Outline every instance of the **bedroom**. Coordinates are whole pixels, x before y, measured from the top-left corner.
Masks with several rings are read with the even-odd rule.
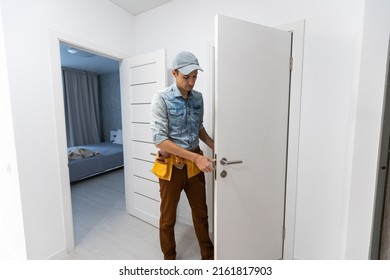
[[[121,115],[120,81],[119,74],[119,61],[83,50],[68,44],[60,43],[61,64],[64,89],[65,112],[70,181],[73,182],[115,169],[123,166],[122,124]]]

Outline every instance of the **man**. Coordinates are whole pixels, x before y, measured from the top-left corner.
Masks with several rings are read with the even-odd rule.
[[[214,149],[214,142],[203,127],[203,101],[202,94],[193,90],[197,78],[198,70],[203,71],[194,55],[188,52],[181,52],[174,58],[172,74],[175,79],[175,83],[164,90],[154,95],[152,102],[152,111],[151,126],[153,133],[153,142],[159,149],[159,160],[170,159],[169,163],[173,164],[171,171],[170,180],[159,179],[161,200],[160,211],[160,244],[165,259],[176,259],[176,245],[174,231],[177,207],[182,189],[186,193],[191,209],[195,232],[199,243],[202,259],[214,259],[214,248],[209,236],[205,186],[205,176],[203,172],[214,172],[213,159],[204,156],[199,147],[199,138],[212,149]]]

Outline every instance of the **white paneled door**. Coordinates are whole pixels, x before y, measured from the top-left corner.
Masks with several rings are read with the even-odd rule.
[[[283,243],[287,150],[290,75],[291,33],[223,16],[216,16],[216,27],[215,70],[216,77],[215,108],[215,143],[217,159],[217,166],[215,186],[215,243],[217,259],[283,259]]]
[[[166,87],[166,75],[165,50],[154,52],[133,57],[123,60],[120,68],[122,84],[122,113],[125,174],[126,204],[129,213],[158,227],[159,215],[159,187],[157,178],[153,175],[151,171],[154,160],[152,153],[156,153],[156,148],[152,142],[152,136],[150,126],[150,106],[153,95],[159,90]]]

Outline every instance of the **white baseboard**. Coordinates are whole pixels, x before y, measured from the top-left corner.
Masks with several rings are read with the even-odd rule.
[[[294,255],[292,259],[295,260],[304,260],[302,258],[295,256]]]
[[[64,248],[59,251],[53,254],[46,259],[49,260],[60,260],[66,256],[67,255],[67,251],[66,248]]]

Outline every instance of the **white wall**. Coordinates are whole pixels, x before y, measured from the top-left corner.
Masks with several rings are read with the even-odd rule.
[[[13,121],[16,150],[17,167],[23,215],[26,253],[28,259],[58,258],[65,253],[64,220],[59,163],[67,160],[58,154],[57,139],[57,128],[60,139],[65,137],[64,131],[56,122],[56,99],[53,94],[58,94],[53,88],[53,77],[60,69],[52,69],[52,59],[59,49],[51,44],[51,37],[54,32],[66,34],[73,38],[80,38],[85,42],[131,56],[134,52],[133,17],[110,1],[104,0],[42,0],[38,1],[20,0],[1,0],[1,6],[8,67],[10,99]],[[23,257],[17,247],[11,248],[19,257]],[[12,229],[16,233],[16,226]]]
[[[372,202],[375,198],[375,188],[377,177],[377,170],[379,162],[379,155],[383,108],[386,79],[386,71],[390,71],[388,52],[390,29],[390,1],[386,0],[367,0],[365,9],[364,30],[361,58],[358,103],[356,119],[356,129],[354,150],[353,169],[351,184],[351,191],[349,213],[346,258],[352,259],[361,258],[368,258],[370,251],[370,239],[374,206]]]
[[[282,0],[269,1],[265,0],[213,0],[200,0],[196,1],[174,0],[167,4],[136,17],[136,53],[140,54],[158,49],[167,49],[168,66],[176,53],[181,50],[189,50],[197,55],[201,63],[207,70],[207,43],[214,39],[214,17],[218,13],[269,26],[275,26],[304,19],[306,23],[304,51],[303,80],[299,161],[294,258],[301,259],[342,259],[346,257],[366,258],[365,254],[347,255],[345,251],[348,220],[348,209],[352,163],[353,141],[356,108],[364,8],[364,0],[337,0],[323,1],[301,0],[294,1]],[[207,105],[211,103],[207,90],[207,74],[200,74],[197,84],[197,89],[205,93]],[[206,127],[211,128],[210,118],[206,118]],[[230,71],[245,71],[245,69],[232,69]],[[367,235],[362,240],[367,243]],[[369,185],[370,190],[375,186]]]
[[[0,130],[2,133],[2,137],[0,137],[0,147],[4,147],[0,159],[0,251],[0,259],[26,259],[26,250],[24,242],[25,237],[24,233],[22,212],[18,179],[18,174],[16,158],[15,143],[13,128],[13,121],[10,103],[10,93],[9,88],[6,55],[4,40],[2,15],[0,6]]]

